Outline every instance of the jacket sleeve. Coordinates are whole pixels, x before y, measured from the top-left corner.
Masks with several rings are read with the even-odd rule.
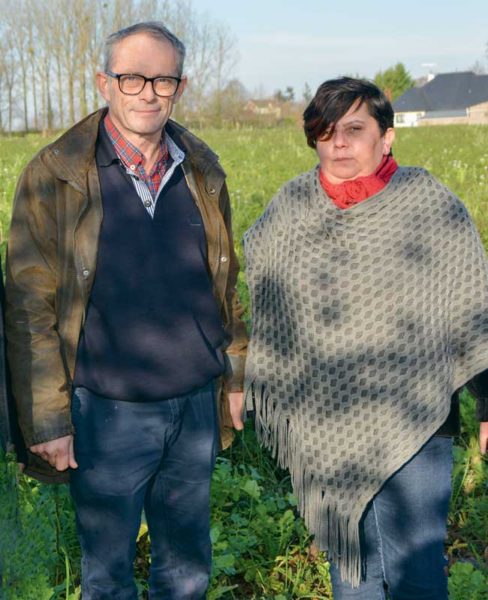
[[[20,426],[27,446],[55,439],[71,433],[69,385],[61,353],[60,339],[57,330],[56,303],[58,275],[57,270],[57,228],[55,190],[55,184],[38,155],[27,167],[20,178],[15,196],[7,253],[6,296],[6,325],[8,361],[11,373],[13,394],[16,401]]]
[[[488,422],[488,370],[484,370],[478,374],[465,384],[470,393],[476,398],[477,404],[477,409],[476,414],[478,419],[482,422]]]
[[[244,312],[244,308],[239,299],[236,288],[239,269],[239,263],[235,251],[232,232],[231,209],[227,187],[224,181],[220,197],[220,208],[223,216],[229,242],[229,270],[225,292],[225,298],[227,319],[226,326],[227,332],[230,342],[226,349],[226,353],[230,366],[230,373],[227,379],[227,385],[228,391],[243,391],[245,361],[248,339],[246,327],[242,317]]]

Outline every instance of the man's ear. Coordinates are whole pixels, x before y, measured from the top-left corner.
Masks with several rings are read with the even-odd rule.
[[[102,97],[108,102],[110,98],[109,93],[109,77],[106,73],[98,72],[96,76],[96,82],[97,88]]]
[[[188,80],[187,76],[182,76],[180,84],[179,84],[177,92],[174,97],[173,101],[176,103],[178,102],[187,86]]]

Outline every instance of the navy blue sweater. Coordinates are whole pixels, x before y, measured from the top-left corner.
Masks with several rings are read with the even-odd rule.
[[[224,362],[220,348],[224,339],[223,326],[212,290],[212,284],[208,273],[205,232],[201,216],[188,188],[181,166],[178,167],[158,198],[154,218],[149,215],[137,194],[132,182],[117,157],[102,127],[96,156],[102,194],[104,215],[100,233],[96,272],[78,350],[74,385],[85,387],[102,396],[127,401],[147,401],[164,399],[182,395],[202,386],[224,372]]]

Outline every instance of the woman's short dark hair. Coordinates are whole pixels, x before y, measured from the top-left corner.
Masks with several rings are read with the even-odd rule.
[[[308,145],[315,149],[317,140],[329,138],[333,133],[335,124],[344,116],[355,102],[359,101],[358,108],[364,103],[366,103],[369,113],[377,122],[383,136],[387,129],[393,127],[394,117],[394,112],[391,104],[383,92],[373,83],[367,80],[348,77],[342,77],[326,81],[320,85],[315,95],[303,113],[304,121],[304,129]]]

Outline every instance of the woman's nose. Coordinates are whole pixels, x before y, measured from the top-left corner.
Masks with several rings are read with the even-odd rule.
[[[335,146],[339,147],[343,147],[347,145],[347,137],[344,131],[339,130],[335,129],[333,136],[333,142]]]

